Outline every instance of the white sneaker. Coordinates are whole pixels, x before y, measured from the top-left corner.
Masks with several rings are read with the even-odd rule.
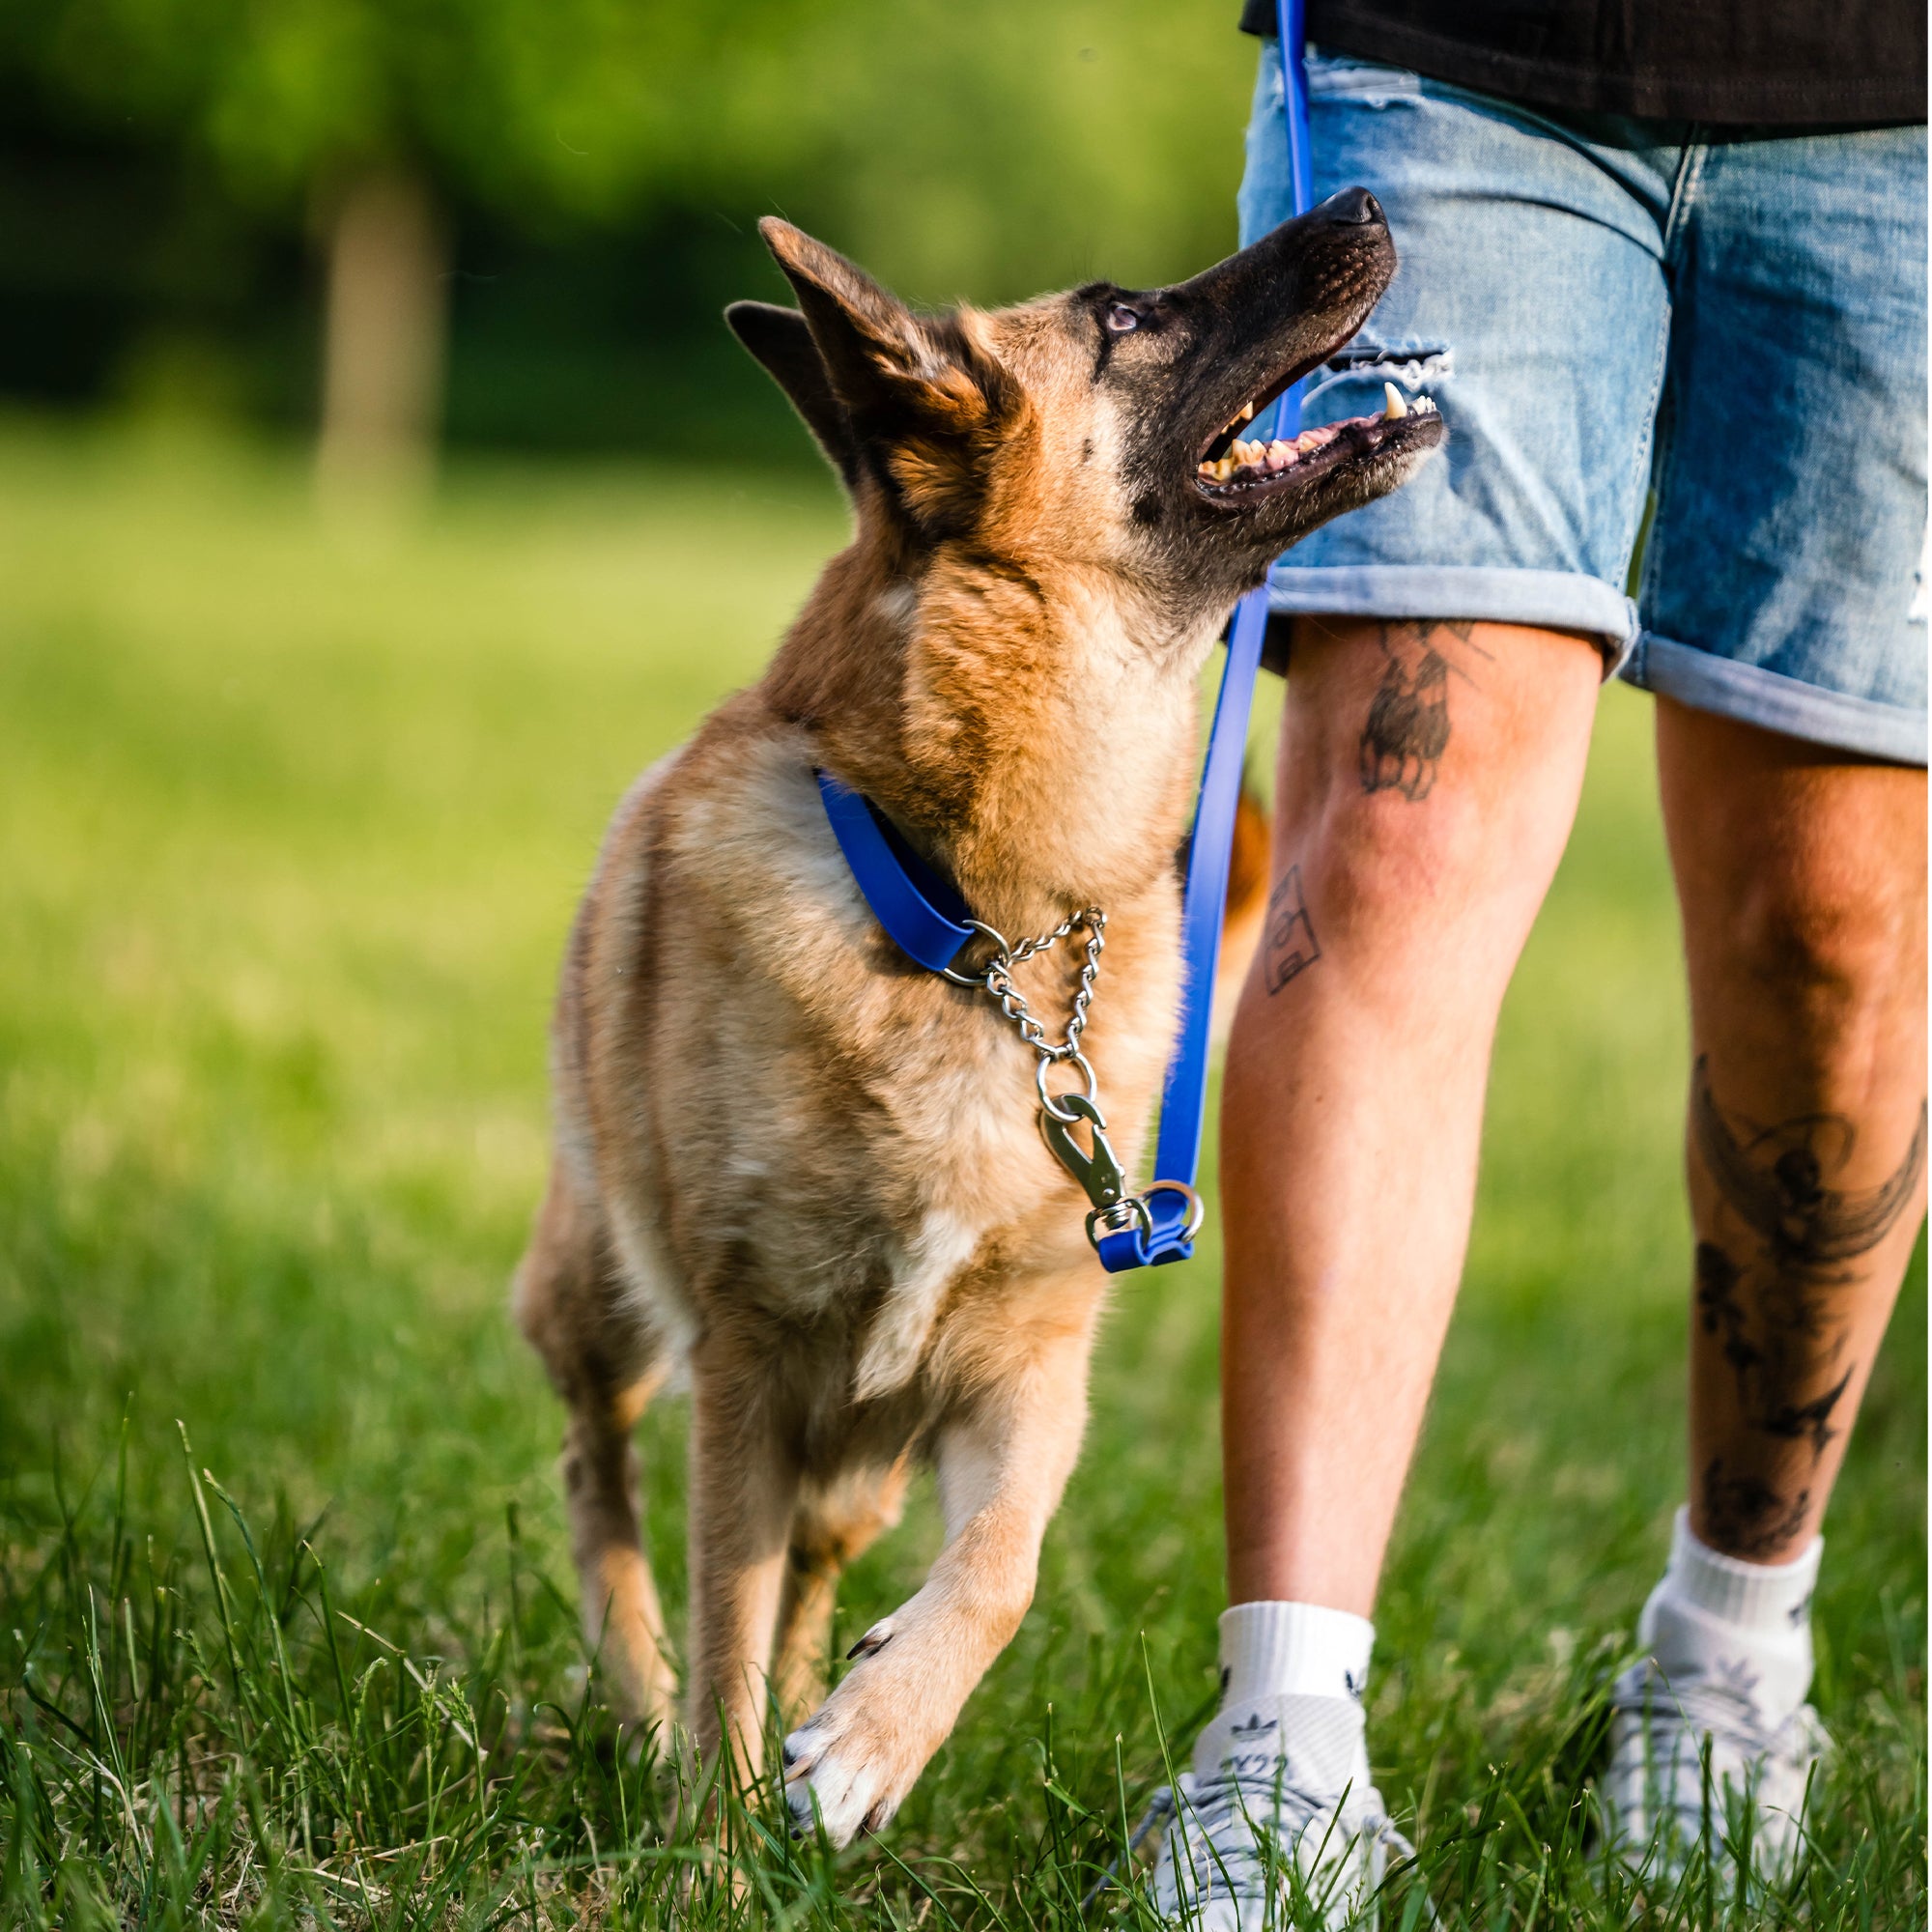
[[[1374,1925],[1373,1897],[1383,1877],[1388,1849],[1410,1850],[1389,1823],[1368,1774],[1361,1709],[1340,1698],[1282,1695],[1217,1718],[1196,1753],[1216,1768],[1181,1775],[1154,1873],[1154,1906],[1170,1924],[1196,1932],[1287,1932],[1290,1927],[1344,1928]]]
[[[1776,1884],[1790,1878],[1804,1854],[1806,1800],[1829,1737],[1808,1704],[1777,1721],[1762,1709],[1748,1669],[1694,1679],[1667,1677],[1650,1659],[1622,1673],[1612,1691],[1611,1759],[1598,1792],[1607,1842],[1626,1860],[1667,1881],[1680,1876],[1694,1847],[1707,1843],[1711,1857]]]

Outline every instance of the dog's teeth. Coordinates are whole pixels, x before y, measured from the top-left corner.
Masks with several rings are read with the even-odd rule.
[[[1277,440],[1267,444],[1266,461],[1269,470],[1279,470],[1293,465],[1297,459],[1297,454],[1292,445],[1285,441]]]
[[[1397,420],[1406,416],[1409,411],[1393,382],[1385,382],[1384,387],[1385,395],[1384,420]]]
[[[1436,407],[1431,397],[1425,394],[1417,397],[1412,406],[1414,412],[1421,414],[1433,414],[1436,412]]]

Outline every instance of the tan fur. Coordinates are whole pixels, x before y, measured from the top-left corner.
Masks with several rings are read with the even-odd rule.
[[[564,1467],[584,1619],[627,1719],[663,1723],[672,1713],[673,1665],[639,1537],[632,1424],[676,1364],[691,1383],[688,1723],[707,1757],[728,1737],[742,1766],[757,1767],[769,1693],[793,1709],[816,1696],[838,1572],[895,1518],[912,1459],[935,1462],[948,1539],[923,1588],[862,1640],[862,1657],[788,1747],[788,1776],[838,1843],[888,1819],[1030,1604],[1041,1536],[1076,1456],[1104,1277],[1082,1234],[1086,1202],[1037,1131],[1033,1056],[982,992],[956,988],[907,961],[873,920],[831,834],[812,777],[823,766],[870,795],[952,877],[980,917],[1016,937],[1095,903],[1108,913],[1103,965],[1085,1043],[1122,1161],[1137,1165],[1177,1014],[1178,868],[1196,754],[1195,682],[1226,606],[1179,610],[1138,568],[1109,398],[1061,299],[957,320],[953,360],[936,366],[878,293],[817,244],[774,223],[773,246],[807,297],[829,287],[861,348],[917,405],[878,476],[858,478],[855,540],[830,563],[760,684],[729,700],[628,796],[613,822],[568,947],[554,1027],[556,1164],[516,1288],[517,1314],[569,1408]],[[1021,969],[1023,990],[1057,1032],[1073,988],[1065,946]]]

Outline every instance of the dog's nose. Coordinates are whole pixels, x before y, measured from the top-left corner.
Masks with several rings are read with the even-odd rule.
[[[1377,199],[1366,187],[1354,186],[1339,192],[1323,203],[1314,212],[1326,220],[1337,225],[1357,225],[1384,221],[1383,210]]]

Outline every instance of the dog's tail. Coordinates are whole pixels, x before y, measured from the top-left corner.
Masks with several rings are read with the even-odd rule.
[[[1271,835],[1268,812],[1249,780],[1245,778],[1235,823],[1221,952],[1211,1022],[1212,1044],[1217,1049],[1225,1045],[1235,1008],[1264,927]]]

